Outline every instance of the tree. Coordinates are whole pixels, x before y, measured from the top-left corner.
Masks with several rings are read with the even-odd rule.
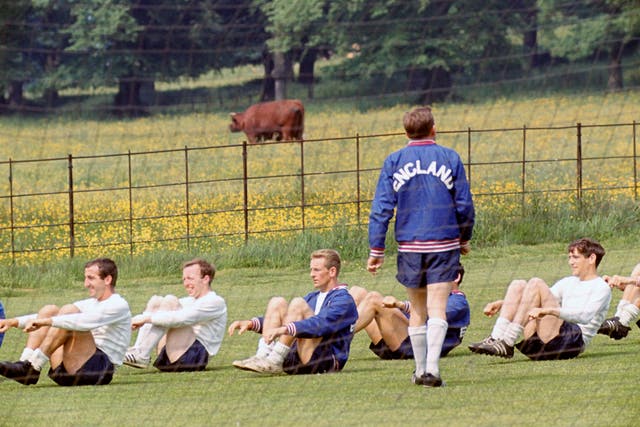
[[[70,76],[86,86],[118,83],[118,92],[115,97],[115,105],[120,110],[134,115],[142,111],[141,93],[145,87],[152,88],[156,80],[169,81],[182,77],[195,77],[205,72],[233,64],[234,56],[226,51],[230,39],[243,29],[227,25],[224,19],[233,19],[237,11],[237,1],[193,0],[94,0],[74,2],[70,10],[75,21],[64,31],[70,36],[70,46],[66,49],[67,59],[58,71],[58,77]]]
[[[266,31],[270,34],[267,44],[274,61],[273,77],[275,81],[275,99],[282,99],[286,97],[286,81],[293,79],[292,62],[294,56],[301,58],[300,80],[309,85],[309,95],[313,93],[312,86],[314,81],[313,70],[318,49],[326,45],[327,35],[325,27],[330,2],[323,0],[256,0],[255,4],[263,12],[267,19]]]
[[[598,57],[601,52],[605,52],[609,58],[608,77],[608,90],[613,91],[623,89],[622,55],[626,46],[640,35],[640,8],[637,0],[588,0],[568,3],[557,0],[540,0],[541,12],[546,20],[554,23],[553,30],[549,35],[549,43],[552,53],[557,56],[564,56],[571,60],[577,60],[592,57]]]
[[[510,11],[508,2],[494,0],[447,0],[433,1],[423,0],[412,2],[397,0],[364,0],[354,1],[343,0],[331,3],[329,22],[333,45],[343,54],[349,54],[353,58],[345,64],[349,74],[364,78],[384,76],[390,78],[406,78],[408,90],[416,94],[419,102],[426,103],[445,99],[451,91],[454,73],[494,67],[496,63],[483,60],[491,57],[495,58],[509,53],[512,47],[507,35],[510,23],[517,19]]]

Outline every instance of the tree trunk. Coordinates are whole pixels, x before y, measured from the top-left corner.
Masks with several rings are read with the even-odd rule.
[[[273,77],[275,81],[275,99],[278,100],[286,99],[286,89],[288,76],[286,58],[285,54],[281,52],[276,52],[273,54],[274,60],[274,69],[272,73]]]
[[[262,56],[263,60],[264,70],[264,75],[260,100],[264,102],[265,101],[270,101],[275,99],[275,82],[273,76],[274,65],[273,56],[265,49]]]
[[[8,103],[10,107],[18,107],[22,106],[24,102],[23,89],[23,81],[11,81],[9,85],[8,94]]]
[[[304,54],[300,60],[298,82],[307,85],[309,99],[313,99],[313,87],[315,80],[314,72],[314,68],[318,53],[317,49],[313,48],[309,48]]]
[[[621,58],[623,47],[623,43],[617,41],[612,44],[610,54],[610,61],[608,69],[608,90],[612,92],[619,91],[623,89],[623,74],[622,69]]]
[[[119,89],[114,98],[115,113],[123,115],[133,117],[146,114],[146,113],[142,106],[142,102],[140,96],[140,90],[142,85],[142,81],[135,77],[124,77],[119,79]]]
[[[537,58],[538,56],[537,33],[537,9],[532,9],[524,13],[524,18],[526,25],[523,35],[523,45],[524,53],[527,58],[527,63],[526,68],[529,69],[535,68],[538,64]]]
[[[452,80],[450,72],[442,67],[436,67],[426,71],[426,77],[422,95],[419,101],[426,105],[436,102],[444,101],[451,92],[452,84]]]

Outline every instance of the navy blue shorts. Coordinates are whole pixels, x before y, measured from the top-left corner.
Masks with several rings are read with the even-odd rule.
[[[179,359],[172,363],[170,361],[166,353],[166,346],[162,348],[162,349],[154,363],[154,367],[164,372],[178,372],[201,371],[205,369],[209,360],[209,356],[204,346],[197,340],[192,344]]]
[[[301,361],[297,351],[297,344],[293,345],[283,363],[283,369],[285,373],[293,375],[308,374],[319,374],[340,371],[343,367],[336,358],[332,351],[329,341],[322,341],[314,351],[308,363],[304,365]]]
[[[369,349],[374,353],[380,358],[384,360],[394,360],[413,359],[414,356],[409,335],[401,344],[397,350],[391,350],[382,338],[376,345],[372,341],[370,344]]]
[[[109,359],[106,354],[97,348],[95,352],[76,373],[72,374],[68,373],[62,362],[56,369],[50,368],[48,375],[53,381],[62,386],[102,385],[110,384],[114,371],[114,366]]]
[[[377,344],[370,343],[369,349],[379,357],[384,360],[394,360],[413,359],[414,356],[409,335],[408,335],[397,350],[391,350],[382,338]],[[459,328],[449,328],[444,340],[441,352],[441,357],[446,356],[451,350],[459,345],[462,341],[460,330]]]
[[[460,250],[455,250],[451,251],[434,253],[416,253],[398,252],[397,261],[397,280],[406,287],[411,288],[421,288],[433,283],[450,282],[454,281],[457,277],[459,272],[460,256]]]
[[[579,326],[569,322],[563,321],[558,335],[547,343],[542,342],[536,333],[531,337],[516,344],[516,347],[525,355],[533,360],[558,360],[575,358],[584,351],[585,346],[582,337],[582,333]]]

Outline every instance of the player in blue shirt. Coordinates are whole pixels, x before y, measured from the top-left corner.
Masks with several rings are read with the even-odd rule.
[[[447,333],[446,306],[457,273],[461,255],[469,253],[475,215],[473,201],[462,160],[454,150],[437,144],[435,120],[430,107],[419,107],[404,114],[403,123],[409,141],[405,147],[388,155],[381,169],[370,213],[368,230],[369,246],[368,271],[375,275],[384,262],[386,236],[391,219],[395,216],[394,236],[398,246],[396,279],[406,288],[411,305],[411,313],[408,330],[414,354],[415,371],[411,379],[412,383],[428,387],[439,387],[443,385],[439,367],[440,351]]]
[[[354,286],[349,289],[358,307],[359,318],[356,324],[356,334],[364,328],[371,340],[370,349],[379,357],[386,360],[401,359],[413,359],[414,357],[408,331],[410,312],[410,301],[400,301],[391,295],[383,296],[375,291],[369,292],[361,287]],[[441,356],[447,355],[450,351],[461,343],[470,321],[470,310],[468,302],[463,292],[458,289],[464,275],[464,268],[460,264],[460,273],[455,281],[447,303],[446,314],[448,325],[447,331],[441,352]]]
[[[264,317],[255,317],[250,320],[233,321],[227,330],[230,336],[237,330],[239,335],[248,330],[260,333],[262,337],[257,353],[247,359],[234,361],[233,366],[240,369],[263,373],[273,373],[304,374],[334,372],[342,370],[347,361],[358,315],[356,304],[347,289],[347,285],[337,282],[341,264],[339,253],[330,249],[325,249],[312,252],[310,264],[310,275],[316,290],[308,294],[303,298],[297,297],[288,302],[283,297],[274,297],[269,301]]]

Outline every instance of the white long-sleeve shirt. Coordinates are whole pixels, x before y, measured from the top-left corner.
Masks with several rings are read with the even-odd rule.
[[[192,325],[197,341],[203,344],[210,356],[214,356],[219,350],[225,332],[227,319],[227,309],[225,301],[222,297],[218,296],[214,291],[210,291],[205,295],[199,298],[185,297],[180,299],[181,309],[173,311],[157,311],[149,314],[153,325],[165,328],[175,328]]]
[[[560,319],[577,324],[581,328],[584,345],[588,345],[604,320],[610,305],[611,297],[611,291],[609,285],[600,277],[586,281],[581,281],[577,276],[569,276],[560,280],[553,285],[550,290],[560,304]]]
[[[114,365],[121,365],[131,338],[131,313],[127,301],[118,294],[114,294],[105,300],[99,301],[94,298],[90,298],[74,302],[73,305],[77,307],[80,313],[65,314],[52,317],[52,326],[66,330],[81,331],[91,331],[96,348],[103,351]],[[37,313],[18,317],[19,327],[24,328],[28,320],[37,318]]]

